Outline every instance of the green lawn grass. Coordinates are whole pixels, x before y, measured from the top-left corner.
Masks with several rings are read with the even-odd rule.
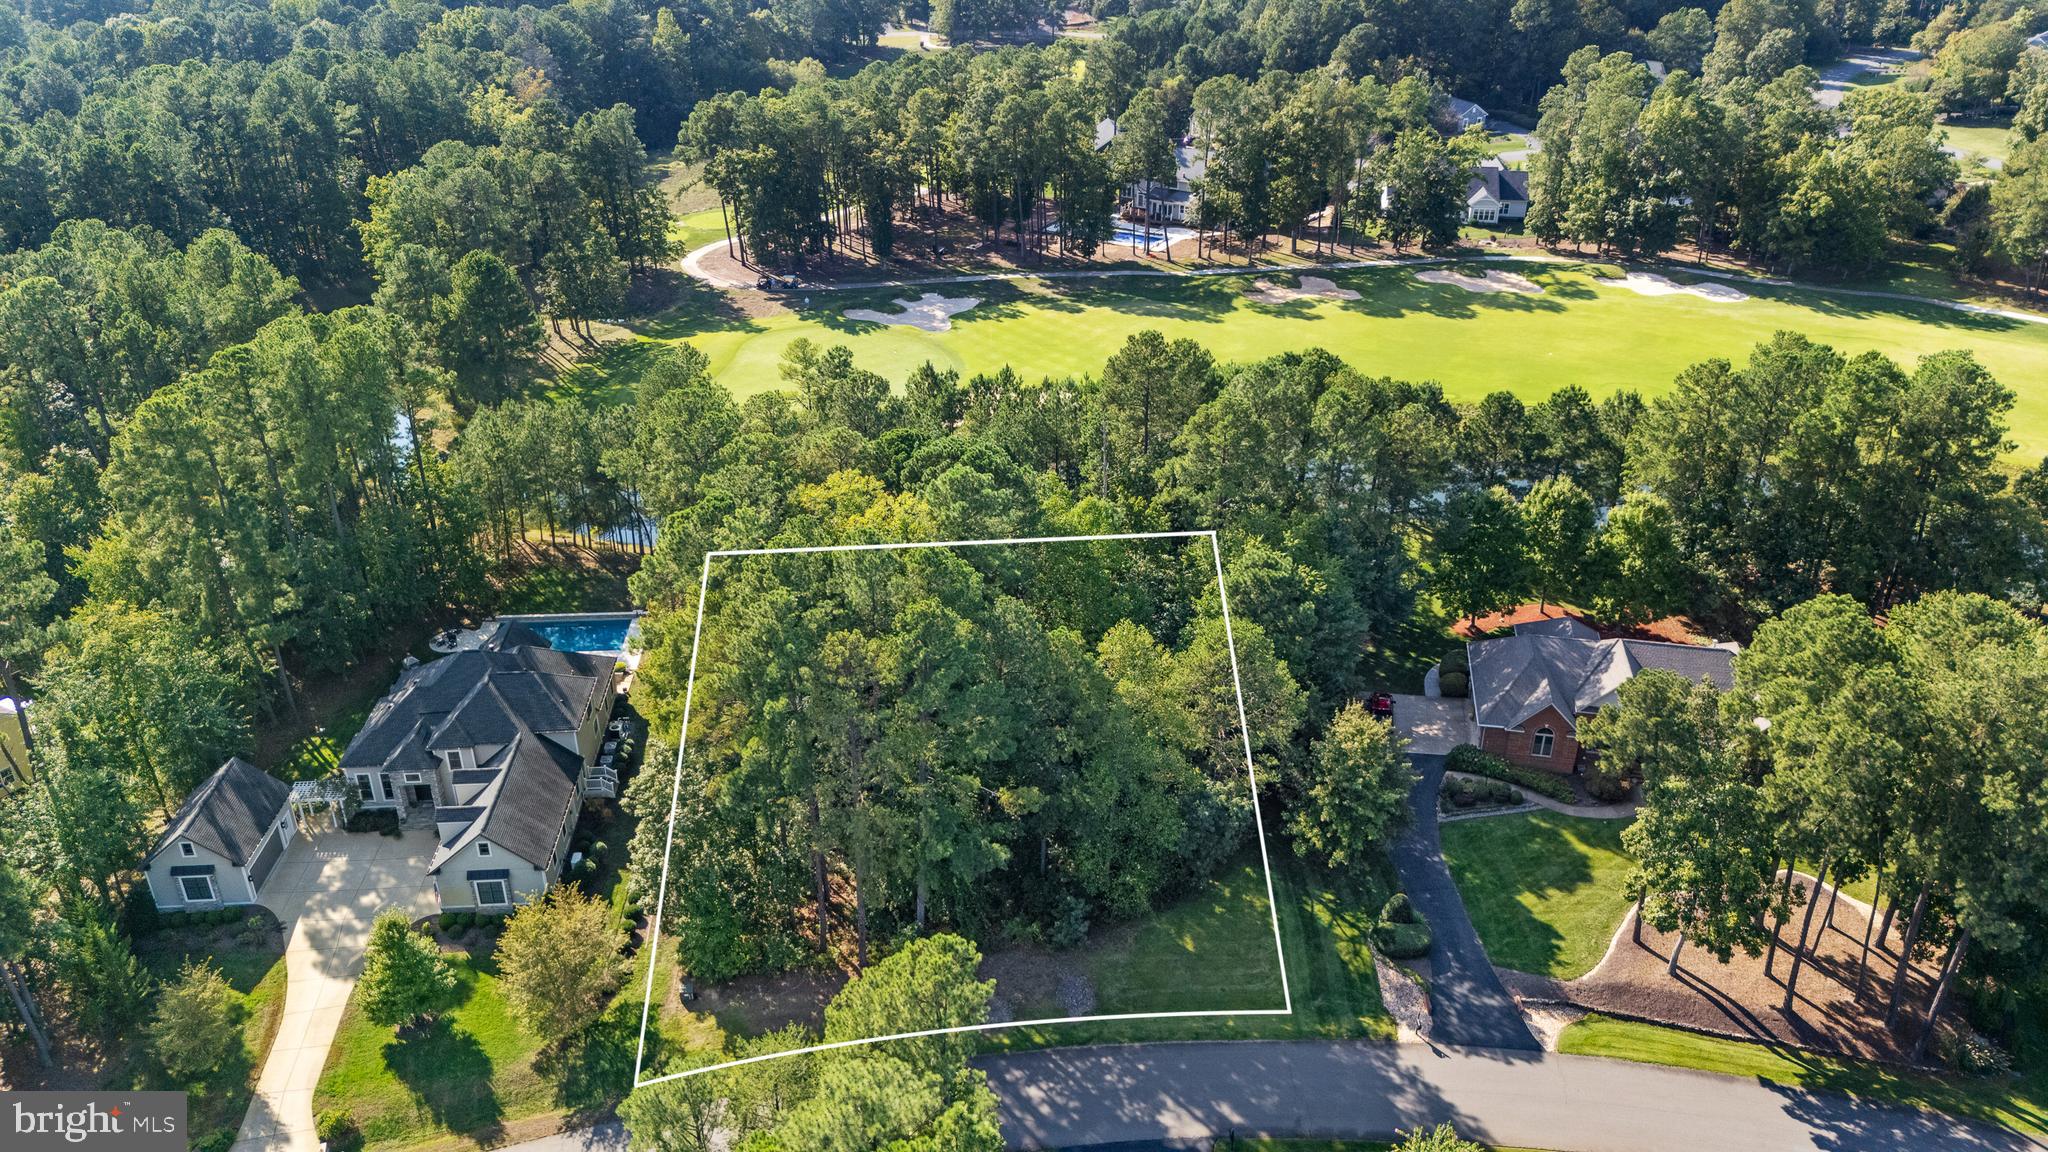
[[[2018,1081],[1953,1078],[1907,1073],[1880,1065],[1826,1057],[1794,1049],[1702,1036],[1684,1031],[1592,1015],[1567,1027],[1559,1038],[1559,1052],[1608,1057],[1696,1069],[1798,1087],[1842,1092],[1868,1099],[1937,1110],[1951,1115],[2001,1124],[2029,1134],[2048,1135],[2048,1095],[2037,1077]]]
[[[1990,119],[1971,119],[1953,120],[1936,126],[1937,135],[1945,137],[1944,144],[1961,150],[1964,167],[1981,166],[1984,160],[1995,159],[2002,162],[2008,158],[2014,141],[2010,117]]]
[[[1322,872],[1285,856],[1274,856],[1272,868],[1294,1013],[1287,1016],[1246,1016],[1110,1022],[991,1031],[983,1037],[992,1049],[1161,1040],[1344,1037],[1392,1039],[1397,1029],[1382,1005],[1367,939],[1378,910],[1378,895],[1353,880]],[[1089,959],[1099,989],[1097,1012],[1281,1007],[1280,990],[1262,878],[1247,870],[1233,870],[1208,891],[1167,910],[1132,936],[1130,945]],[[1194,923],[1205,924],[1198,938]]]
[[[1629,904],[1620,891],[1631,862],[1621,849],[1619,835],[1626,821],[1593,819],[1542,811],[1448,823],[1441,830],[1443,853],[1490,959],[1498,966],[1568,980],[1590,971],[1604,954]]]
[[[1222,360],[1249,360],[1308,346],[1328,347],[1364,372],[1440,382],[1453,400],[1472,400],[1499,388],[1538,398],[1568,382],[1602,396],[1625,387],[1652,396],[1666,392],[1681,369],[1712,356],[1739,359],[1777,330],[1795,330],[1850,353],[1874,349],[1908,363],[1934,350],[1969,347],[2020,398],[2011,419],[2021,458],[2048,453],[2048,326],[1963,314],[1935,307],[1800,289],[1753,287],[1749,301],[1722,304],[1683,294],[1651,298],[1594,283],[1594,265],[1527,265],[1515,268],[1547,289],[1543,296],[1475,295],[1454,287],[1419,283],[1408,269],[1370,269],[1331,273],[1332,279],[1363,294],[1360,300],[1261,305],[1245,299],[1246,277],[1142,278],[984,283],[937,289],[984,299],[943,334],[844,320],[841,311],[856,307],[890,308],[890,298],[915,291],[815,292],[796,311],[749,319],[713,293],[690,290],[682,306],[634,326],[651,339],[688,340],[705,351],[717,376],[741,397],[779,385],[779,356],[798,337],[851,346],[857,364],[899,382],[922,361],[972,374],[1011,365],[1028,378],[1098,372],[1105,357],[1133,333],[1149,328],[1198,340]],[[613,352],[600,378],[580,385],[612,395],[631,394],[634,354]]]
[[[147,1036],[138,1028],[122,1036],[123,1047],[111,1065],[113,1083],[126,1083],[140,1089],[173,1089],[188,1092],[190,1134],[194,1144],[238,1131],[281,1019],[288,974],[275,928],[263,928],[263,941],[253,947],[233,938],[240,926],[204,930],[168,931],[145,936],[136,942],[137,959],[161,982],[175,980],[186,960],[211,960],[236,994],[244,1041],[243,1049],[204,1084],[175,1084],[142,1046]]]
[[[369,1148],[406,1147],[457,1135],[487,1145],[497,1143],[508,1125],[560,1117],[567,1121],[603,1117],[631,1087],[648,953],[643,948],[610,1008],[582,1037],[570,1044],[546,1047],[515,1019],[492,960],[454,952],[445,954],[458,978],[458,1005],[429,1026],[401,1034],[368,1021],[351,998],[315,1091],[315,1112],[344,1107],[354,1114]],[[649,1067],[659,1067],[669,1048],[690,1042],[682,1033],[666,1028],[650,1036]],[[674,952],[664,948],[655,986],[665,987]]]

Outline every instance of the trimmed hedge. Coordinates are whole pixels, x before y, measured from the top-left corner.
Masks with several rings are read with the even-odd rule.
[[[1427,923],[1415,914],[1405,893],[1395,893],[1382,910],[1379,924],[1374,929],[1374,942],[1384,955],[1393,959],[1416,959],[1427,955],[1433,942],[1433,935]]]
[[[1448,698],[1465,698],[1469,696],[1469,678],[1466,672],[1444,671],[1439,674],[1439,691],[1442,696]]]
[[[1472,745],[1458,745],[1447,757],[1446,770],[1482,776],[1531,790],[1561,803],[1576,804],[1577,796],[1567,781],[1550,774],[1513,765]]]

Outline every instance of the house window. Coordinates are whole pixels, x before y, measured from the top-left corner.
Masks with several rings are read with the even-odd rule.
[[[213,902],[216,898],[211,876],[180,876],[179,881],[184,900],[188,903],[198,903]]]
[[[360,798],[367,801],[375,799],[371,779],[367,774],[355,776],[358,787]]]
[[[477,855],[480,857],[488,857],[492,854],[490,845],[487,841],[477,841]]]
[[[179,845],[180,855],[185,858],[193,858],[196,854],[194,847],[191,843],[181,841]]]
[[[1542,727],[1537,730],[1531,741],[1531,755],[1540,758],[1547,758],[1552,755],[1554,744],[1554,731],[1548,727]]]
[[[415,784],[420,783],[422,778],[420,773],[412,772],[405,773],[405,781],[410,784]]]
[[[480,880],[472,882],[477,905],[482,906],[502,906],[508,903],[506,887],[506,882],[502,880]]]

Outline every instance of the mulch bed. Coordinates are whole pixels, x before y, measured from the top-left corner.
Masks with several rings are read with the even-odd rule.
[[[1940,956],[1923,956],[1910,966],[1897,1031],[1884,1028],[1883,1017],[1906,917],[1900,914],[1882,946],[1873,939],[1870,972],[1861,1001],[1852,995],[1866,918],[1863,909],[1846,898],[1837,903],[1832,926],[1820,931],[1827,893],[1823,889],[1810,940],[1814,953],[1801,971],[1794,1010],[1789,1015],[1781,1010],[1802,908],[1785,926],[1771,975],[1764,972],[1764,959],[1735,953],[1727,964],[1690,945],[1683,951],[1675,980],[1664,971],[1674,938],[1645,926],[1638,945],[1625,928],[1598,968],[1578,980],[1560,981],[1502,970],[1503,981],[1517,998],[1565,1002],[1588,1009],[1746,1039],[1782,1043],[1864,1059],[1899,1062],[1907,1059],[1932,992]]]

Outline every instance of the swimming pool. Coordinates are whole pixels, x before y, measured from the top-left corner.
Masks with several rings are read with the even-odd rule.
[[[525,626],[544,639],[557,650],[604,654],[623,654],[626,650],[628,637],[636,621],[633,617],[616,616],[583,619],[523,620]]]

